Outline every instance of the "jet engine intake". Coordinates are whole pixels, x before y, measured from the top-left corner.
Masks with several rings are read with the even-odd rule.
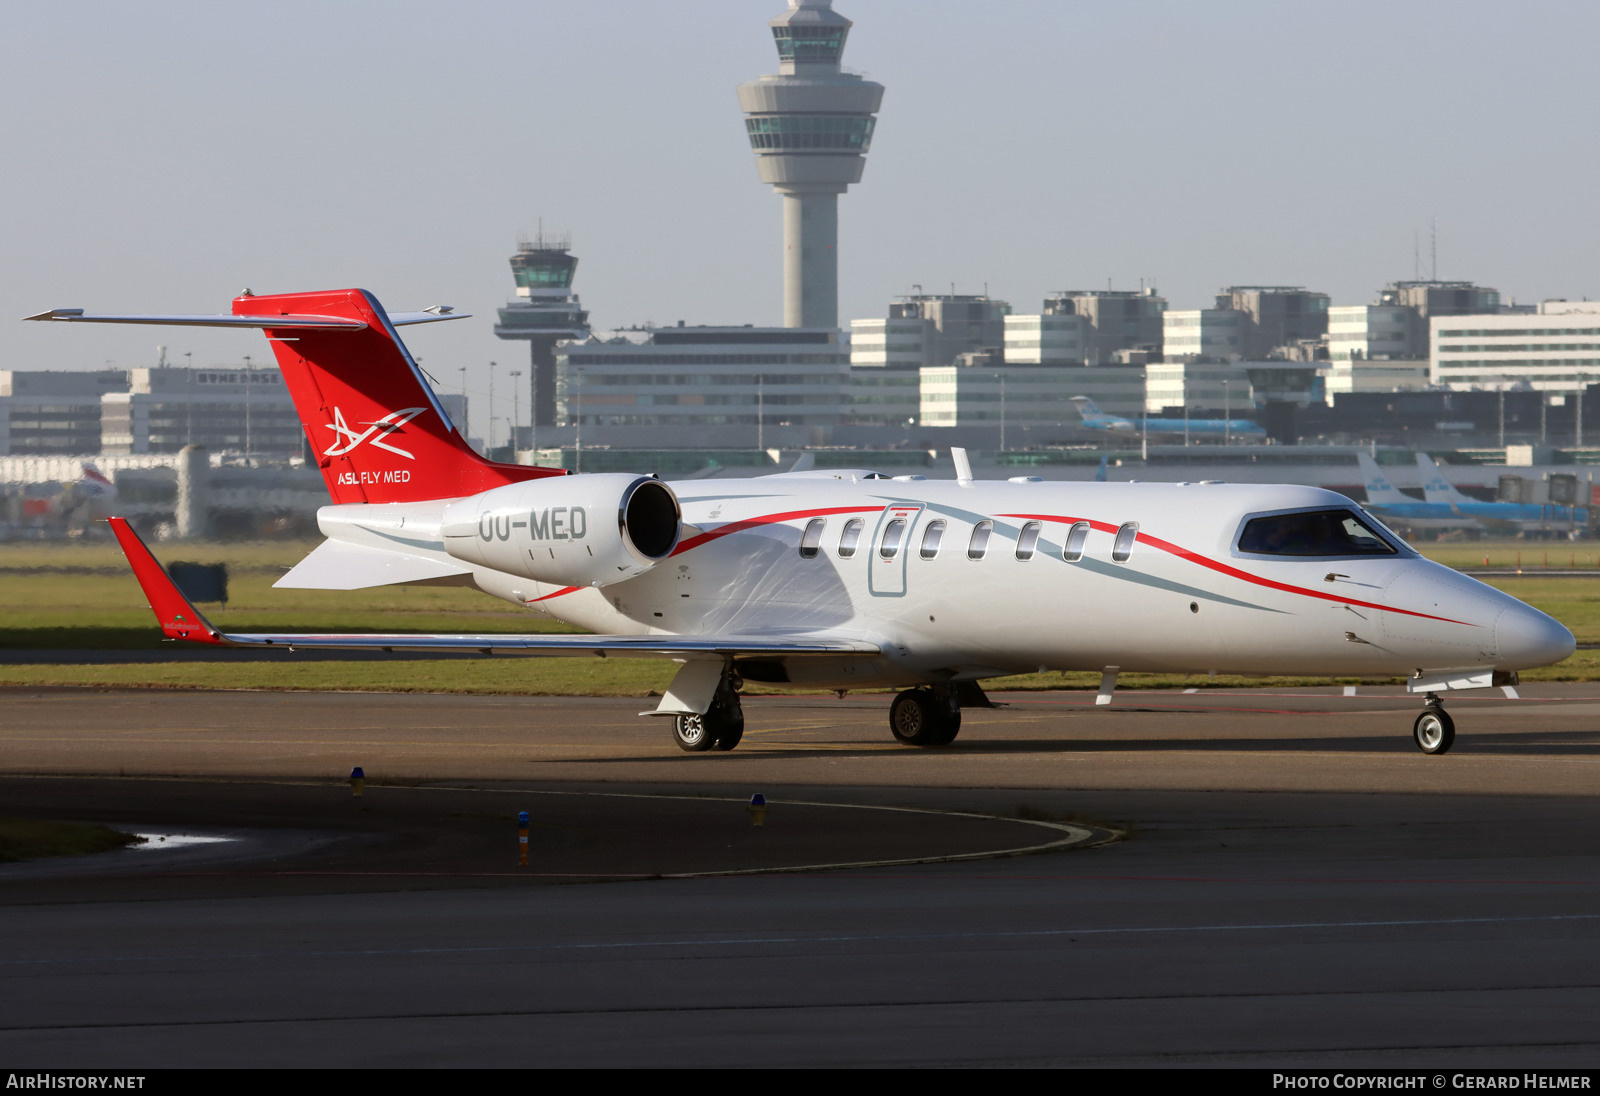
[[[638,576],[672,553],[678,542],[682,512],[673,490],[657,479],[627,474],[596,474],[532,480],[500,487],[449,504],[445,509],[442,530],[445,549],[452,557],[544,583],[565,586],[603,586]]]

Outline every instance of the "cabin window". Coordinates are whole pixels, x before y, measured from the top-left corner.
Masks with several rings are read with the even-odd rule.
[[[838,555],[842,558],[850,558],[855,554],[864,526],[864,519],[851,519],[844,525],[838,548]]]
[[[985,555],[988,542],[992,534],[994,525],[993,521],[984,520],[980,522],[974,527],[967,552],[969,560],[981,560]]]
[[[944,531],[947,523],[942,520],[932,522],[926,527],[920,550],[921,559],[933,559],[937,556]]]
[[[1076,562],[1082,558],[1087,538],[1091,528],[1090,523],[1086,522],[1077,522],[1070,528],[1065,543],[1063,553],[1063,559],[1068,562]]]
[[[1333,557],[1398,554],[1396,548],[1353,512],[1344,509],[1271,515],[1249,519],[1240,536],[1238,550],[1243,553],[1278,556],[1309,557]]]
[[[799,548],[799,553],[802,558],[809,559],[814,558],[818,555],[822,537],[826,524],[826,519],[817,518],[810,521],[803,532]]]
[[[885,526],[878,550],[881,558],[885,560],[892,560],[898,553],[905,535],[907,523],[904,519],[894,519]]]
[[[1015,552],[1016,558],[1020,561],[1026,561],[1032,558],[1042,529],[1042,522],[1028,522],[1023,527],[1019,535]]]
[[[1130,558],[1136,539],[1139,527],[1138,523],[1126,523],[1120,527],[1116,536],[1113,547],[1112,558],[1114,562],[1125,562]]]

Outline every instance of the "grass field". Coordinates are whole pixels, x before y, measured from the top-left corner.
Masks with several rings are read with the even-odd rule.
[[[642,695],[664,689],[676,668],[670,661],[499,656],[471,659],[350,662],[298,662],[287,652],[282,662],[160,661],[89,665],[49,662],[0,666],[0,686],[80,685],[134,687],[335,689],[559,695]],[[437,588],[384,588],[350,593],[272,589],[272,583],[315,546],[311,542],[166,545],[158,551],[162,560],[228,564],[230,603],[201,606],[217,626],[233,631],[531,632],[572,630],[469,590]],[[110,541],[0,545],[0,649],[153,651],[165,644],[119,550]],[[1600,643],[1600,579],[1575,577],[1570,572],[1600,566],[1600,551],[1561,543],[1549,546],[1550,570],[1543,570],[1545,546],[1509,541],[1425,547],[1428,556],[1457,567],[1513,567],[1520,552],[1524,575],[1491,580],[1493,585],[1551,614],[1571,628],[1580,643]],[[1132,688],[1277,683],[1326,684],[1329,679],[1242,679],[1129,674],[1120,683]],[[1524,674],[1526,680],[1600,680],[1600,651],[1580,650],[1563,664]],[[992,689],[1095,687],[1097,674],[1027,674],[986,683]]]
[[[47,857],[81,855],[123,848],[141,839],[133,835],[112,830],[107,827],[86,823],[0,818],[0,863],[29,860]]]

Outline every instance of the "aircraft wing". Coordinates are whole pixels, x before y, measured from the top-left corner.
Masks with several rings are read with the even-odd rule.
[[[646,635],[598,635],[485,633],[479,634],[349,634],[225,633],[214,627],[185,597],[124,518],[109,518],[109,522],[167,638],[227,647],[271,647],[293,649],[366,649],[422,651],[471,651],[548,656],[632,657],[644,658],[773,657],[878,654],[879,644],[857,638],[810,633],[712,636]]]

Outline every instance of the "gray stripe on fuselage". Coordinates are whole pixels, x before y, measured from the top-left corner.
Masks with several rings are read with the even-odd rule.
[[[735,495],[691,496],[677,496],[680,504],[707,502],[716,501],[727,501],[781,497],[793,497],[768,493],[763,494]]]
[[[444,552],[443,542],[422,541],[395,535],[382,530],[364,526],[356,525],[355,527],[369,533],[394,542],[436,552]]]
[[[1041,534],[1038,544],[1038,553],[1056,563],[1086,570],[1101,576],[1177,593],[1211,602],[1277,613],[1286,611],[1221,595],[1215,592],[1152,576],[1130,569],[1128,564],[1114,564],[1085,558],[1069,563],[1063,559],[1064,544],[1050,541]],[[1013,538],[1020,535],[1021,527],[990,516],[954,507],[925,503],[927,511],[961,519],[975,524],[979,521],[994,521],[996,531],[1008,532]]]

